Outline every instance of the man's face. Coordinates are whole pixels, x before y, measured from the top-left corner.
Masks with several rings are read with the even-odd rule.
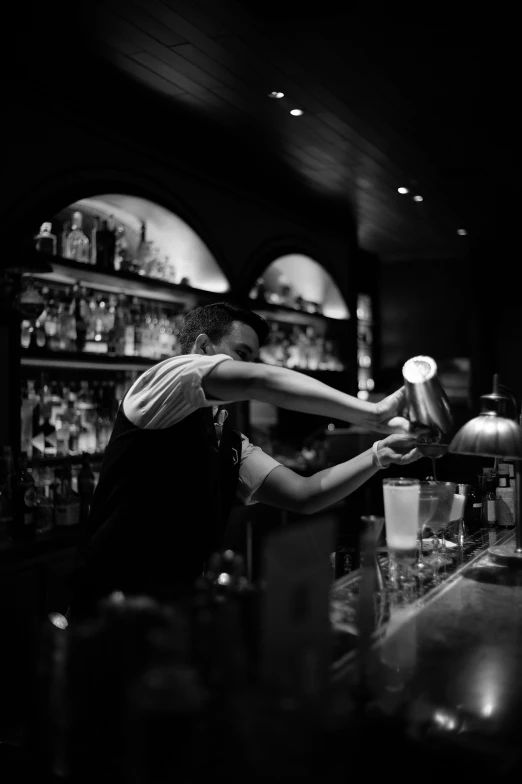
[[[257,360],[259,356],[259,341],[256,333],[254,329],[248,325],[235,320],[232,324],[229,332],[218,343],[213,345],[216,354],[223,353],[236,360],[247,362],[251,362]]]

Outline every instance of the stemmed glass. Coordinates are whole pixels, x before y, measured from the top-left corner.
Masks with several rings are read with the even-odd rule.
[[[443,481],[427,480],[421,483],[421,488],[425,487],[429,488],[426,492],[430,493],[436,499],[427,524],[433,533],[432,542],[434,552],[428,562],[435,567],[447,565],[449,552],[447,548],[444,536],[444,532],[450,521],[451,514],[456,488],[456,483]]]

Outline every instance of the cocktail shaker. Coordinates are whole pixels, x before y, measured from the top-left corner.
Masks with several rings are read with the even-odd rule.
[[[430,431],[430,435],[427,441],[438,443],[451,429],[453,422],[449,401],[438,376],[437,365],[434,359],[428,356],[417,356],[408,360],[403,366],[402,371],[406,395],[407,407],[407,416],[413,425]]]

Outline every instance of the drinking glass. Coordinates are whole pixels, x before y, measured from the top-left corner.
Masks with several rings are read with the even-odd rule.
[[[383,479],[383,491],[385,526],[390,574],[391,578],[397,578],[402,582],[410,582],[414,579],[412,567],[414,563],[417,549],[420,479],[400,477]]]
[[[448,551],[444,537],[444,532],[450,521],[452,507],[456,489],[456,483],[443,481],[429,480],[422,482],[422,486],[428,488],[427,492],[431,493],[435,496],[436,501],[430,515],[429,521],[426,523],[433,533],[432,542],[434,552],[429,561],[431,565],[436,566],[446,565],[448,562]]]
[[[459,493],[455,493],[450,514],[450,524],[457,523],[457,540],[460,547],[464,546],[465,536],[465,528],[463,516],[466,500],[466,495]]]
[[[429,564],[423,559],[423,536],[425,527],[430,521],[436,509],[438,501],[438,496],[437,489],[428,482],[421,482],[420,486],[419,499],[418,538],[419,536],[418,553],[418,559],[415,565],[416,570],[425,574],[429,571]]]

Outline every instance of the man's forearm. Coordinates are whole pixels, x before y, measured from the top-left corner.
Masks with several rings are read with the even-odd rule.
[[[318,472],[310,477],[303,478],[304,490],[302,502],[299,511],[304,514],[311,514],[322,510],[341,500],[348,495],[356,490],[377,472],[379,468],[374,462],[373,449],[369,449],[350,460]]]
[[[251,383],[251,393],[254,398],[283,408],[322,416],[326,416],[355,424],[367,424],[374,416],[375,407],[369,403],[335,389],[316,379],[299,372],[275,366],[263,366],[263,372],[253,379]]]

